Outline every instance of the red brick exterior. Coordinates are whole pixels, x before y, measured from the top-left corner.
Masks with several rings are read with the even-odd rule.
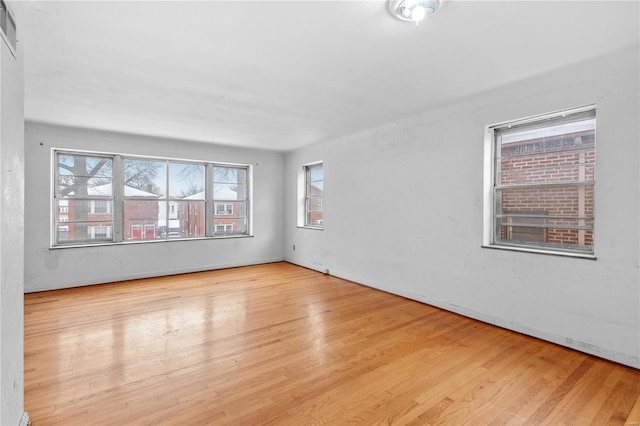
[[[124,240],[139,239],[153,239],[158,237],[158,221],[159,205],[157,201],[153,200],[146,201],[125,201],[124,206]]]
[[[179,232],[182,237],[198,237],[206,235],[205,210],[205,200],[200,201],[178,201],[178,216],[180,224]]]
[[[586,131],[580,133],[563,135],[501,145],[500,176],[500,185],[516,185],[546,183],[576,183],[594,180],[595,158],[595,131]],[[567,217],[593,217],[594,194],[592,186],[564,186],[541,188],[519,188],[501,190],[502,204],[502,212],[506,214],[538,214],[550,217],[546,219],[519,219],[531,223],[545,223],[549,226],[545,232],[545,242],[570,245],[593,246],[593,230],[584,230],[566,229],[567,226],[593,226],[593,221],[572,219]],[[510,230],[508,226],[501,226],[501,239],[508,239]],[[512,224],[519,218],[511,218]],[[559,219],[552,217],[565,217]]]
[[[323,222],[323,216],[322,199],[323,191],[313,186],[310,186],[309,195],[309,204],[307,213],[308,217],[308,224],[322,226]]]

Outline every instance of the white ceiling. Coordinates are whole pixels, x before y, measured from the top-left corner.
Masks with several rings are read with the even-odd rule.
[[[385,1],[149,1],[133,2],[45,1],[20,3],[26,22],[18,34],[25,51],[25,117],[32,120],[158,136],[278,150],[287,150],[371,127],[510,82],[639,43],[638,2],[599,1],[446,1],[441,10],[418,27],[389,17]]]

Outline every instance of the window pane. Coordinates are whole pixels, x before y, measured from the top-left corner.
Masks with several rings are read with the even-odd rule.
[[[105,241],[113,241],[112,231],[113,227],[113,221],[100,221],[98,222],[68,222],[57,226],[57,234],[56,236],[58,243],[87,243]]]
[[[232,203],[216,203],[214,206],[214,234],[227,233],[244,233],[248,232],[248,217],[247,212],[248,206],[248,202],[234,202]]]
[[[248,202],[240,202],[224,203],[214,203],[214,218],[246,218],[247,214]]]
[[[214,169],[214,183],[227,183],[242,184],[246,184],[247,172],[246,168],[239,168],[229,167],[215,166]]]
[[[243,184],[239,184],[216,183],[214,186],[214,200],[242,200],[246,199],[246,186]]]
[[[570,124],[570,129],[563,126],[552,126],[553,133],[548,133],[546,128],[505,135],[501,136],[501,147],[499,168],[500,176],[499,185],[514,185],[548,183],[593,181],[595,177],[595,124],[593,119]],[[558,134],[558,129],[574,130],[570,133]]]
[[[519,212],[525,214],[528,212],[544,212],[544,215],[550,216],[589,217],[593,216],[594,191],[592,186],[558,186],[559,187],[523,188],[507,188],[495,190],[502,195],[500,197],[502,201],[501,210],[496,214]]]
[[[166,161],[134,159],[124,159],[124,192],[126,197],[164,197],[166,194]]]
[[[312,197],[307,198],[307,225],[321,226],[323,224],[322,205],[322,199]]]
[[[247,196],[247,170],[243,168],[224,167],[216,166],[214,169],[214,192],[213,196],[214,200],[246,200]]]
[[[248,232],[248,210],[249,208],[247,200],[248,195],[247,188],[247,169],[245,168],[214,166],[213,186],[214,212],[213,225],[214,235],[227,234],[244,234]]]
[[[317,165],[305,166],[305,176],[306,180],[305,185],[305,225],[312,226],[321,227],[323,223],[322,205],[323,187],[323,164],[315,164]]]
[[[323,169],[321,165],[317,166],[314,166],[310,167],[310,181],[312,185],[318,187],[321,191],[322,189],[323,175]]]
[[[58,177],[57,198],[73,198],[108,197],[112,196],[112,158],[80,155],[58,154],[57,159]]]
[[[205,200],[204,188],[205,182],[205,169],[204,165],[191,164],[185,163],[172,163],[169,164],[169,196],[173,198],[179,198],[183,199],[187,198],[193,200]]]
[[[193,200],[183,201],[173,200],[168,202],[164,201],[157,202],[158,208],[157,219],[157,237],[162,238],[177,238],[202,237],[206,235],[206,204],[204,200]]]
[[[89,200],[64,199],[60,200],[57,200],[57,205],[58,215],[64,215],[69,222],[75,222],[98,221],[106,219],[112,222],[113,218],[113,202],[110,200]],[[99,203],[97,211],[95,203]]]
[[[594,219],[595,147],[595,111],[586,111],[573,114],[564,114],[548,119],[521,125],[507,126],[496,130],[497,150],[494,201],[495,240],[506,243],[573,251],[592,252]]]
[[[55,217],[55,223],[66,222],[65,224],[84,223],[84,224],[101,223],[107,222],[109,224],[113,222],[113,202],[110,200],[87,200],[64,199],[56,201],[57,205],[57,214]],[[66,238],[73,238],[69,234]]]
[[[172,235],[168,235],[176,237],[175,232],[178,232],[180,237],[200,237],[205,236],[206,231],[205,224],[205,201],[189,200],[191,201],[178,201],[176,214],[177,222],[177,230],[174,226],[171,230],[175,233]]]
[[[164,206],[166,203],[162,201],[150,200],[124,200],[123,238],[126,240],[136,240],[152,238],[156,238],[155,230],[153,235],[146,231],[147,227],[152,227],[157,230],[160,215],[160,205]]]

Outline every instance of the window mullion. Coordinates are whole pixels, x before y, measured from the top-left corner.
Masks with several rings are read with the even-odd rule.
[[[211,163],[207,163],[205,171],[205,232],[207,237],[212,237],[214,233],[214,225],[213,227],[214,218],[213,187],[213,169],[214,165]]]
[[[113,239],[115,242],[119,242],[123,241],[124,231],[123,227],[124,225],[124,178],[123,161],[122,156],[116,154],[113,158],[112,187],[113,205]]]

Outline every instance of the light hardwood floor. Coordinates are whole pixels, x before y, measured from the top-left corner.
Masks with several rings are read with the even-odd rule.
[[[190,425],[211,424],[252,425],[354,424],[551,425],[624,424],[633,425],[640,413],[640,371],[609,362],[412,301],[286,263],[279,263],[134,281],[25,295],[25,405],[34,426],[65,425]]]

